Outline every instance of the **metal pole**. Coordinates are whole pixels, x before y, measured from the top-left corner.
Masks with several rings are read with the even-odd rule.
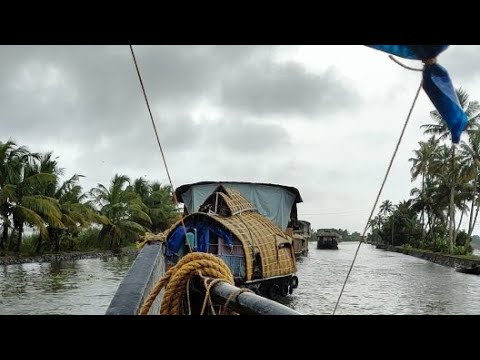
[[[232,310],[244,315],[301,315],[300,313],[277,302],[258,295],[252,292],[244,292],[235,297],[235,294],[241,289],[226,282],[220,282],[217,284],[212,286],[210,293],[212,300],[220,305],[224,305],[231,296],[228,307]],[[195,289],[203,293],[206,292],[203,283],[197,282],[194,285]]]

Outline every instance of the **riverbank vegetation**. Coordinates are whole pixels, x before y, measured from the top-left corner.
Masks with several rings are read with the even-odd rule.
[[[133,243],[145,232],[157,233],[166,229],[181,216],[174,204],[170,187],[156,182],[150,182],[142,178],[132,179],[126,175],[116,174],[107,185],[100,184],[84,193],[80,182],[83,175],[76,174],[67,179],[63,179],[64,169],[60,168],[57,159],[52,152],[44,153],[33,153],[25,146],[18,145],[12,140],[0,143],[0,222],[1,226],[0,243],[0,256],[22,253],[32,255],[47,252],[100,250],[105,249],[115,250]],[[25,230],[29,230],[29,235],[25,236]]]
[[[457,93],[461,106],[465,111],[469,121],[461,142],[458,146],[452,145],[449,136],[449,132],[438,112],[434,110],[430,114],[432,122],[421,126],[427,138],[419,142],[417,149],[413,150],[414,156],[409,159],[411,166],[411,182],[419,185],[411,189],[410,198],[395,205],[389,200],[383,201],[376,216],[369,223],[371,231],[368,237],[371,242],[395,245],[407,245],[416,248],[457,255],[468,255],[472,253],[471,242],[480,207],[479,185],[480,167],[480,105],[478,101],[470,101],[468,93],[460,88]]]

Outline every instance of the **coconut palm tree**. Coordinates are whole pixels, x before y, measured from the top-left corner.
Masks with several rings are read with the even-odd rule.
[[[149,197],[144,201],[148,208],[148,213],[152,220],[152,227],[151,225],[152,232],[157,233],[163,231],[168,228],[181,217],[179,210],[175,206],[173,199],[171,187],[169,185],[163,186],[157,182],[151,184],[151,191]]]
[[[93,203],[99,209],[100,213],[108,218],[108,222],[102,226],[99,236],[110,240],[110,248],[116,248],[120,246],[122,239],[126,236],[135,237],[139,234],[143,234],[147,229],[141,223],[151,224],[151,220],[149,216],[146,212],[147,208],[143,203],[139,195],[132,191],[127,189],[130,183],[130,179],[125,175],[121,175],[115,174],[108,188],[102,184],[98,184],[96,188],[91,189],[90,193],[93,197]]]
[[[393,212],[395,208],[393,204],[390,200],[385,200],[380,206],[379,211],[385,215],[389,215]]]
[[[375,228],[378,224],[377,225],[377,220],[375,216],[374,218],[370,219],[368,223],[368,227],[371,228],[372,232],[372,242],[375,243],[376,243],[375,234]]]
[[[25,224],[37,227],[40,232],[40,236],[47,237],[46,223],[58,227],[65,227],[61,221],[61,213],[59,209],[57,201],[53,198],[43,195],[43,189],[47,188],[56,183],[56,177],[51,174],[40,173],[37,166],[28,163],[23,166],[21,179],[18,183],[12,186],[11,199],[13,222],[14,227],[17,231],[17,240],[14,247],[14,251],[19,251]]]
[[[80,228],[88,226],[92,223],[96,223],[104,225],[109,223],[106,216],[98,214],[93,207],[91,203],[87,201],[87,194],[82,192],[82,188],[79,184],[79,180],[83,175],[74,174],[73,176],[65,181],[56,189],[53,197],[57,200],[61,214],[61,220],[65,227],[59,228],[52,225],[48,226],[48,236],[52,246],[52,250],[56,251],[60,250],[62,232],[67,232],[72,235],[77,235]],[[40,236],[36,252],[40,252],[41,240]]]
[[[133,186],[130,186],[126,189],[133,191],[139,195],[142,201],[147,207],[147,213],[150,217],[151,221],[151,225],[146,224],[154,234],[163,231],[171,226],[175,221],[179,219],[180,214],[173,201],[172,191],[170,186],[163,186],[158,182],[154,182],[150,183],[143,178],[137,178],[134,182]]]
[[[410,158],[409,161],[412,162],[411,174],[412,176],[412,182],[416,180],[419,175],[422,175],[422,187],[423,185],[425,176],[429,173],[429,168],[434,158],[439,142],[440,141],[433,136],[428,139],[428,142],[419,141],[420,148],[414,151],[415,157]]]
[[[460,88],[455,91],[460,104],[466,115],[468,120],[467,125],[465,130],[467,134],[471,134],[479,129],[480,115],[480,104],[476,101],[469,101],[469,95],[464,89]],[[455,213],[454,198],[455,176],[455,147],[452,143],[451,154],[451,180],[449,228],[450,240],[450,252],[453,253],[454,237],[454,221]],[[445,140],[449,135],[449,131],[444,120],[437,110],[433,110],[430,114],[435,123],[433,124],[422,125],[425,134],[432,134],[438,136],[440,140]]]
[[[30,154],[28,150],[24,146],[19,147],[11,140],[9,140],[5,143],[0,142],[0,214],[2,218],[2,227],[3,225],[2,236],[0,239],[0,248],[4,248],[8,237],[8,231],[11,226],[10,217],[12,211],[12,207],[10,202],[12,197],[12,193],[14,189],[14,185],[20,181],[21,174],[25,158],[31,156],[33,157],[37,154]]]
[[[417,194],[420,198],[424,196],[425,182],[425,178],[430,175],[429,172],[434,159],[436,154],[438,150],[438,145],[439,141],[433,136],[426,142],[419,142],[420,148],[417,150],[413,150],[416,156],[409,159],[410,162],[412,162],[411,173],[412,177],[411,182],[415,181],[420,174],[422,177],[422,183],[421,189],[418,194]],[[425,210],[423,207],[421,210],[420,220],[422,224],[422,239],[425,238]]]
[[[466,181],[473,180],[471,195],[471,202],[469,222],[467,235],[466,246],[468,248],[470,238],[474,228],[474,217],[476,197],[478,186],[478,179],[480,167],[480,131],[475,131],[470,134],[468,142],[462,141],[461,146],[461,155],[463,156],[462,167],[463,173]]]

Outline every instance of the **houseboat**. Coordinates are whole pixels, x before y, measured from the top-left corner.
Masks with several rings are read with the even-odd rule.
[[[338,249],[338,243],[340,240],[340,235],[334,231],[329,229],[321,229],[319,230],[318,230],[316,235],[317,239],[317,249]]]
[[[311,237],[311,226],[310,222],[303,220],[299,220],[299,230],[294,230],[293,235],[293,246],[296,257],[302,256],[306,256],[308,253],[308,244]]]
[[[297,216],[297,204],[303,201],[297,188],[274,184],[241,182],[213,182],[209,181],[183,185],[176,189],[175,194],[178,201],[184,204],[183,225],[181,220],[173,226],[166,235],[167,250],[165,255],[167,268],[174,266],[189,250],[212,253],[221,258],[230,268],[234,276],[236,285],[246,287],[264,296],[274,299],[291,294],[298,285],[298,279],[295,275],[296,269],[294,242],[294,233],[301,231],[301,224]]]

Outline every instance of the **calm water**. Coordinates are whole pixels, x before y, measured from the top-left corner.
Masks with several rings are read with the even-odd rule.
[[[126,272],[133,261],[133,257],[123,257],[121,258],[107,258],[85,259],[74,261],[65,261],[57,263],[33,263],[16,265],[0,266],[0,314],[104,314],[112,297]]]
[[[380,250],[371,245],[362,244],[336,313],[341,314],[480,314],[480,276],[458,273],[454,269],[402,254]],[[331,314],[357,247],[359,243],[343,242],[339,244],[339,250],[317,250],[314,242],[310,242],[308,257],[301,258],[298,262],[299,287],[285,304],[304,314]]]
[[[337,314],[480,314],[480,276],[457,273],[454,269],[438,265],[405,255],[378,250],[370,245],[362,245],[338,309]],[[42,263],[0,266],[0,314],[104,314],[109,303],[123,276],[133,261],[132,257],[105,259],[88,259],[54,264]],[[304,314],[331,314],[358,243],[339,243],[339,250],[315,250],[315,243],[311,241],[309,256],[298,260],[298,268],[299,286],[285,304]]]

